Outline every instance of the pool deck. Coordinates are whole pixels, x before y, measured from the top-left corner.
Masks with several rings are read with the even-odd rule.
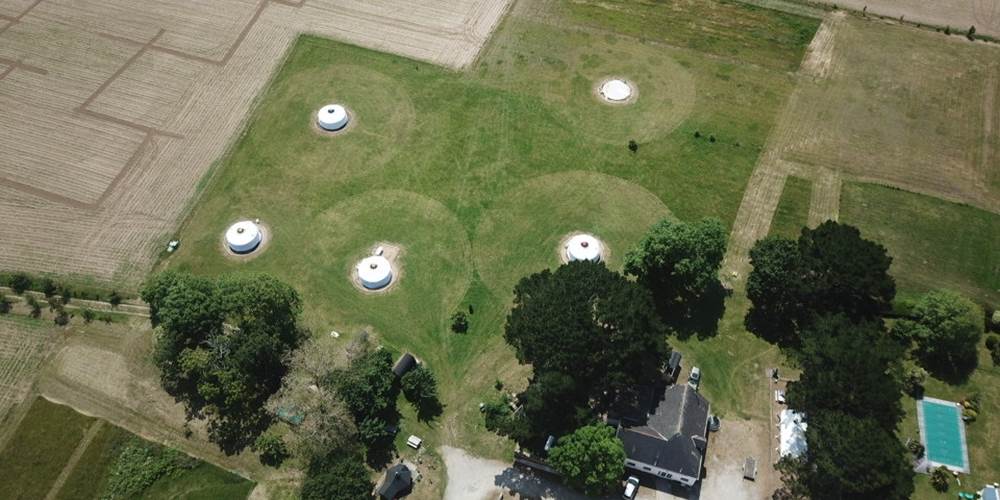
[[[916,401],[918,422],[921,442],[925,449],[925,460],[929,470],[940,466],[944,466],[953,471],[966,474],[970,473],[970,468],[968,456],[968,450],[966,437],[965,424],[961,417],[961,409],[958,408],[958,403],[929,397],[925,397]],[[958,413],[958,426],[960,438],[960,444],[962,459],[963,463],[961,465],[937,462],[930,459],[930,451],[927,440],[927,432],[924,413],[924,402],[947,406],[955,407]]]

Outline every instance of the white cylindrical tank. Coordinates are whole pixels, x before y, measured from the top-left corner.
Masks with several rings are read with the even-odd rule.
[[[614,79],[606,81],[601,87],[600,90],[601,95],[606,99],[610,101],[624,101],[630,98],[632,94],[632,88],[627,82],[619,79]]]
[[[320,109],[317,115],[318,124],[323,129],[329,131],[336,131],[342,129],[347,125],[349,118],[346,109],[342,106],[338,104],[331,104]]]
[[[575,261],[584,260],[597,262],[601,260],[602,244],[598,239],[589,234],[578,234],[569,239],[566,245],[566,256],[569,261]]]
[[[259,226],[251,220],[244,220],[236,223],[229,227],[225,236],[228,247],[235,253],[249,253],[256,249],[260,244],[262,240],[262,233]]]
[[[383,288],[391,282],[392,278],[392,271],[390,262],[384,256],[369,256],[360,261],[356,267],[359,279],[361,283],[365,288],[373,290]]]

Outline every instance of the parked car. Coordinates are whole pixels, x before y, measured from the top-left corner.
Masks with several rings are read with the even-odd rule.
[[[624,491],[622,497],[627,500],[632,500],[636,498],[639,488],[639,480],[636,476],[631,476],[627,479]]]
[[[700,367],[693,367],[690,373],[688,380],[688,385],[697,390],[700,384]]]

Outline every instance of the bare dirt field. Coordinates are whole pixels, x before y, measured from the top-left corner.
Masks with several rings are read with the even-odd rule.
[[[818,2],[861,11],[867,7],[867,13],[897,19],[901,16],[907,21],[943,27],[947,26],[963,31],[974,25],[978,33],[994,36],[1000,35],[1000,1],[996,0],[818,0]]]
[[[469,66],[505,12],[509,0],[380,0],[362,3],[345,0],[237,0],[160,2],[153,0],[0,0],[0,151],[0,209],[6,216],[0,231],[0,268],[92,276],[100,280],[132,284],[142,277],[188,207],[202,180],[241,128],[255,100],[298,33],[310,33],[456,68]]]

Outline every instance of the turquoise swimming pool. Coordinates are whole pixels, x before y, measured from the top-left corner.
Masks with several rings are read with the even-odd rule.
[[[918,409],[918,417],[922,441],[925,447],[926,458],[934,466],[944,465],[954,470],[969,473],[969,467],[964,425],[962,418],[961,409],[956,403],[932,398],[925,398],[917,401]]]

